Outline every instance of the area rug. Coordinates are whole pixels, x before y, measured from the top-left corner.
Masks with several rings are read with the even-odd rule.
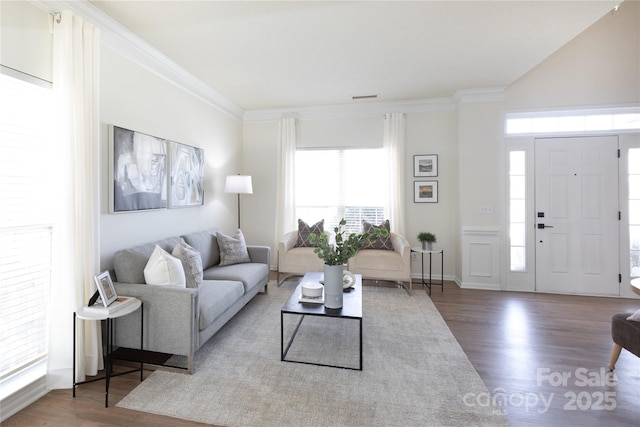
[[[426,294],[417,291],[411,297],[402,289],[365,286],[363,290],[363,371],[284,362],[280,360],[280,309],[295,287],[295,282],[287,282],[281,287],[270,286],[268,293],[258,295],[237,315],[196,353],[194,375],[157,370],[118,403],[118,407],[222,426],[487,426],[508,425],[506,418],[485,405],[477,404],[477,396],[487,395],[488,390]],[[302,322],[287,358],[341,365],[358,365],[358,322],[353,320],[331,319],[306,316]],[[290,335],[295,323],[294,316],[285,316],[285,335]]]

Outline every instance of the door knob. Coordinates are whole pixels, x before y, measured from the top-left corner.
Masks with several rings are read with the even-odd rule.
[[[543,223],[539,223],[541,224],[537,224],[537,227],[538,229],[553,228],[553,226],[547,226]]]

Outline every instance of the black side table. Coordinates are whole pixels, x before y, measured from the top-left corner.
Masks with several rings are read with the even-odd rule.
[[[442,249],[438,250],[426,250],[419,247],[412,247],[410,252],[421,253],[421,283],[427,287],[428,291],[428,295],[431,295],[431,289],[433,285],[437,285],[441,286],[441,290],[443,293],[444,285],[443,273],[444,271],[444,252]],[[432,258],[433,254],[440,255],[441,259],[441,267],[440,282],[433,282],[432,277]],[[429,277],[428,281],[425,281],[424,266],[424,261],[425,253],[429,258]]]
[[[76,386],[105,379],[105,407],[108,407],[108,400],[109,386],[111,377],[123,375],[140,371],[140,381],[143,381],[143,364],[142,360],[138,368],[115,374],[112,373],[113,367],[112,363],[113,343],[113,320],[119,317],[125,316],[134,312],[143,307],[142,301],[135,299],[135,301],[128,305],[113,313],[90,311],[83,307],[73,314],[73,396],[75,399],[76,391]],[[104,320],[106,324],[106,344],[103,344],[104,349],[104,365],[105,375],[101,377],[79,382],[76,381],[76,350],[77,328],[77,319],[86,320]],[[144,311],[141,309],[140,342],[140,350],[143,350],[143,337]]]

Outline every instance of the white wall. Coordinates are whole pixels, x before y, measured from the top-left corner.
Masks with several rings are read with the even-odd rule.
[[[607,15],[506,89],[502,99],[498,98],[482,103],[461,103],[458,108],[459,137],[460,215],[460,228],[480,230],[472,235],[491,234],[489,250],[494,255],[501,237],[504,246],[507,241],[503,226],[504,215],[499,208],[504,202],[504,180],[505,160],[503,156],[504,139],[502,126],[504,113],[511,111],[533,111],[548,109],[574,109],[594,107],[620,106],[640,103],[640,36],[639,32],[640,10],[638,2],[624,2],[618,12]],[[499,271],[507,268],[503,263],[486,282],[488,288],[504,288],[504,279]],[[460,257],[456,271],[458,277],[465,277],[474,261]],[[484,204],[491,204],[495,210],[492,215],[482,215],[478,207]],[[506,246],[501,248],[501,261],[506,260]],[[462,253],[472,253],[469,248],[462,247]]]
[[[617,13],[609,14],[504,91],[462,95],[437,109],[426,100],[424,111],[415,112],[415,103],[403,111],[401,103],[385,112],[407,111],[405,186],[407,209],[407,237],[413,245],[418,244],[415,235],[420,231],[433,231],[438,237],[438,246],[445,250],[445,278],[462,280],[474,260],[463,260],[463,253],[474,253],[463,247],[463,228],[468,236],[480,236],[483,244],[488,242],[489,253],[482,254],[492,261],[491,271],[481,272],[491,276],[480,281],[485,287],[497,289],[501,284],[501,259],[505,254],[504,248],[497,247],[503,238],[504,172],[502,119],[505,111],[563,107],[570,108],[617,105],[640,102],[639,38],[638,29],[639,15],[637,2],[624,2]],[[261,189],[244,200],[252,216],[243,220],[243,225],[258,242],[269,244],[276,240],[274,228],[277,134],[277,122],[273,119],[262,121],[247,120],[243,126],[243,171],[259,176]],[[435,204],[413,204],[412,157],[416,154],[439,154],[439,202]],[[300,125],[306,141],[323,141],[329,134],[325,127],[344,128],[345,112],[353,112],[344,106],[335,106],[333,119],[325,117],[330,107],[322,107],[322,126],[305,122],[311,108],[305,108],[300,117]],[[371,121],[360,119],[369,106],[362,104],[359,118],[351,118],[350,134],[371,135]],[[380,111],[371,107],[370,120],[380,116]],[[468,237],[472,244],[476,237]],[[336,145],[327,140],[326,145]]]
[[[502,107],[510,110],[601,105],[616,105],[640,102],[640,4],[636,1],[624,1],[617,12],[609,13],[554,54],[509,87],[506,101]]]
[[[119,249],[153,241],[162,238],[219,226],[225,233],[233,233],[236,226],[236,196],[222,192],[226,175],[240,173],[241,139],[241,122],[200,99],[161,78],[110,49],[103,46],[101,61],[101,127],[102,161],[101,176],[102,186],[101,211],[101,268],[110,268],[114,251]],[[108,191],[109,143],[108,124],[113,124],[159,137],[202,148],[205,152],[205,199],[204,206],[176,209],[110,214]]]
[[[436,248],[444,250],[444,274],[446,279],[453,279],[455,261],[458,257],[457,241],[458,191],[457,144],[457,132],[456,113],[453,108],[445,108],[441,110],[410,113],[406,116],[405,178],[406,226],[406,236],[412,247],[421,245],[416,237],[419,232],[426,231],[434,233],[437,237]],[[413,155],[438,154],[438,177],[414,177],[413,164]],[[414,203],[414,181],[438,181],[438,203]],[[417,276],[420,271],[420,262],[412,262],[412,273]],[[440,274],[440,265],[434,262],[433,271]],[[414,261],[420,261],[417,257]]]
[[[457,215],[456,114],[449,102],[427,111],[408,112],[406,116],[406,140],[404,178],[406,204],[406,236],[414,247],[419,244],[415,236],[421,231],[432,231],[438,238],[437,246],[445,250],[445,274],[452,275],[456,251],[455,247],[456,237],[455,221],[450,220]],[[243,198],[243,212],[252,212],[250,219],[243,214],[243,229],[257,244],[272,245],[275,266],[275,243],[280,236],[275,236],[275,206],[278,126],[275,120],[261,121],[245,121],[243,128],[243,171],[254,176],[254,194]],[[299,120],[299,146],[305,147],[316,146],[325,147],[348,146],[381,146],[384,128],[383,115],[378,108],[369,108],[365,105],[354,108],[358,111],[357,117],[346,119],[338,113],[337,117],[317,119],[309,116],[308,110]],[[439,184],[439,203],[414,203],[413,186],[414,181],[431,179],[413,177],[413,155],[438,154],[439,176],[434,178]],[[419,273],[419,266],[416,262],[414,271]],[[434,271],[440,271],[439,266]]]
[[[102,163],[101,178],[103,182],[101,229],[102,267],[109,267],[114,250],[202,228],[219,227],[231,234],[236,226],[236,196],[222,193],[226,174],[247,173],[254,177],[254,195],[242,195],[242,227],[249,242],[274,246],[277,123],[274,119],[262,121],[252,120],[244,123],[190,93],[179,88],[108,48],[104,48],[102,54],[101,120],[102,124]],[[617,13],[609,14],[507,89],[500,97],[487,101],[446,100],[439,104],[428,100],[422,109],[413,102],[405,109],[373,107],[368,114],[361,113],[377,103],[360,103],[361,112],[353,116],[353,110],[339,105],[333,113],[324,107],[321,121],[316,117],[313,123],[304,115],[313,110],[307,107],[301,117],[301,133],[307,141],[327,140],[331,134],[328,129],[348,129],[349,135],[370,138],[380,132],[383,113],[397,111],[407,112],[405,190],[407,205],[407,238],[415,245],[418,231],[433,231],[438,237],[438,245],[445,250],[445,276],[462,280],[462,227],[499,228],[502,223],[502,148],[501,120],[504,111],[568,107],[616,105],[640,102],[639,37],[638,26],[640,14],[637,2],[624,2]],[[205,149],[205,203],[204,207],[139,213],[108,214],[108,124],[114,124]],[[413,204],[412,156],[416,154],[439,154],[439,204]],[[480,213],[480,207],[492,207],[493,213],[488,215]]]
[[[244,173],[252,176],[253,194],[241,196],[241,227],[248,243],[253,244],[270,246],[272,250],[272,258],[277,250],[273,237],[276,223],[275,214],[277,151],[277,121],[260,121],[243,126],[243,141],[242,145],[243,157],[242,169]]]
[[[52,36],[49,26],[50,17],[47,12],[26,1],[10,1],[2,0],[0,4],[0,65],[14,69],[46,81],[51,82],[52,78]]]

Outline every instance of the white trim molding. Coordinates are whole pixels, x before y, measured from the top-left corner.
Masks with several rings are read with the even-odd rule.
[[[506,87],[494,87],[492,88],[485,88],[463,89],[456,91],[453,97],[457,104],[466,104],[489,103],[505,101]]]
[[[462,231],[462,277],[461,288],[472,289],[497,290],[501,290],[500,233],[500,227],[463,226]]]
[[[456,108],[452,98],[435,98],[429,99],[383,102],[379,101],[367,102],[357,102],[346,104],[301,107],[293,109],[300,120],[356,119],[377,116],[382,116],[392,111],[411,113],[431,111],[451,111]],[[243,118],[243,122],[269,122],[276,121],[288,113],[292,112],[292,108],[277,109],[246,110]]]

